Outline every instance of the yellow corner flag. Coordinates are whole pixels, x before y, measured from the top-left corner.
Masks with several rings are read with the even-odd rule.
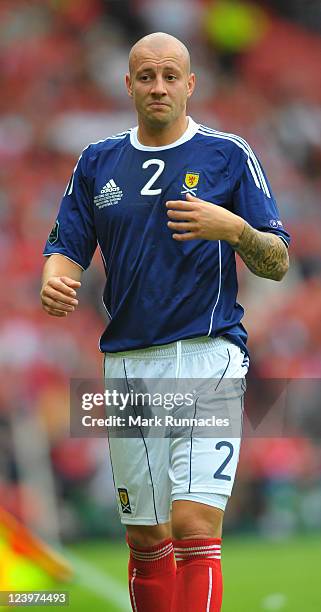
[[[7,511],[0,506],[0,591],[46,590],[51,588],[59,582],[67,582],[72,578],[73,572],[71,567],[67,561],[39,538],[33,534],[21,523]]]

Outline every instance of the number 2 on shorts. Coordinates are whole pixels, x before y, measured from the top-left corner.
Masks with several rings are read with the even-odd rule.
[[[226,441],[221,441],[216,444],[215,449],[219,450],[224,447],[227,447],[229,450],[227,457],[225,458],[223,462],[220,466],[215,472],[213,476],[213,478],[219,479],[222,480],[231,481],[231,476],[228,475],[223,473],[224,470],[230,461],[233,455],[234,449],[233,445],[230,442]]]

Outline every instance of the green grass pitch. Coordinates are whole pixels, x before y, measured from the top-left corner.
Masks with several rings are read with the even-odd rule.
[[[222,612],[262,612],[266,611],[297,612],[321,612],[321,534],[314,537],[298,538],[280,542],[268,541],[257,538],[241,538],[225,537],[223,541],[224,602]],[[130,610],[127,597],[127,550],[124,542],[114,543],[100,541],[83,543],[65,549],[75,566],[76,574],[74,582],[66,588],[70,595],[70,605],[66,609],[72,612],[117,612]],[[48,607],[37,607],[38,610],[48,610]]]

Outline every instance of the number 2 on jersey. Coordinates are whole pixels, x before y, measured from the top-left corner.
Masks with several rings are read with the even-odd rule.
[[[154,184],[163,171],[165,167],[165,161],[158,159],[151,159],[144,162],[142,166],[143,169],[147,169],[151,165],[157,165],[158,167],[156,171],[141,190],[141,195],[150,196],[159,195],[162,190],[161,188],[155,189],[150,189]]]

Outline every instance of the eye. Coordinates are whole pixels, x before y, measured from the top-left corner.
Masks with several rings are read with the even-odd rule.
[[[168,76],[166,77],[168,81],[175,81],[177,79],[176,75],[172,74],[168,74],[170,75],[166,75]]]
[[[140,76],[139,79],[140,81],[147,82],[149,81],[151,77],[149,76],[151,75],[144,74]]]

